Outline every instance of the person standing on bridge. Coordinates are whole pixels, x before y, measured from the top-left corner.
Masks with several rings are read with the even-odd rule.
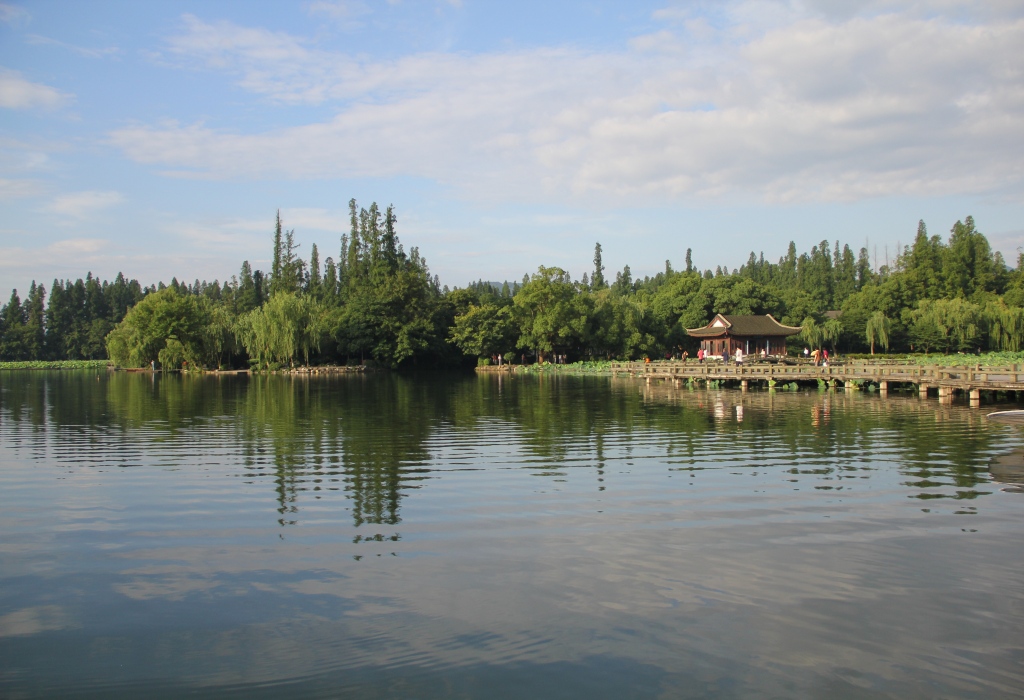
[[[735,353],[735,361],[737,366],[741,366],[743,363],[743,359],[744,357],[742,348],[737,347]]]

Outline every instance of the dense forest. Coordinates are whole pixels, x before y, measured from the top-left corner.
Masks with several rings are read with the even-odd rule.
[[[684,330],[706,324],[714,314],[772,314],[785,324],[803,326],[804,342],[846,351],[974,352],[985,349],[1018,351],[1024,342],[1024,259],[1011,270],[969,217],[954,224],[947,240],[929,233],[921,221],[912,244],[895,251],[894,259],[876,268],[866,247],[854,250],[826,240],[799,256],[794,243],[776,263],[754,252],[739,269],[698,270],[688,249],[681,270],[666,261],[663,273],[635,280],[628,266],[607,277],[600,244],[595,245],[593,270],[575,281],[561,268],[543,267],[513,283],[478,282],[455,290],[442,285],[415,247],[406,252],[398,239],[394,209],[360,208],[353,199],[350,204],[350,232],[341,238],[338,256],[322,259],[315,244],[303,259],[293,230],[285,230],[279,214],[273,232],[273,261],[270,271],[253,270],[247,261],[228,282],[161,283],[146,288],[120,274],[112,283],[93,278],[54,281],[50,292],[33,282],[23,303],[16,290],[0,311],[0,360],[110,359],[120,366],[137,367],[156,363],[169,368],[253,367],[263,369],[306,364],[374,362],[386,367],[467,365],[499,355],[510,361],[544,361],[551,353],[566,354],[570,360],[651,357],[695,347]]]

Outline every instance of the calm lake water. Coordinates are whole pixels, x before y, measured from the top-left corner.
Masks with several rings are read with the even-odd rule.
[[[0,696],[471,698],[995,698],[1024,696],[1024,429],[988,422],[982,410],[904,395],[678,389],[623,379],[568,377],[153,377],[141,374],[0,372]]]

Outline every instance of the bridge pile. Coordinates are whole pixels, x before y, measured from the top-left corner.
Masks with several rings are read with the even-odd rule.
[[[641,362],[612,363],[611,370],[615,375],[626,374],[647,379],[670,381],[680,384],[684,381],[700,383],[712,382],[737,383],[745,390],[753,383],[771,387],[788,383],[824,383],[831,387],[848,389],[874,386],[882,394],[898,387],[914,386],[923,398],[935,390],[940,401],[952,401],[955,393],[962,392],[969,396],[972,405],[980,404],[981,392],[1009,391],[1024,392],[1024,364],[999,367],[977,365],[969,366],[928,366],[870,361],[855,361],[819,366],[808,363],[788,364],[751,361],[740,365],[713,360],[704,362],[668,360],[647,363]]]

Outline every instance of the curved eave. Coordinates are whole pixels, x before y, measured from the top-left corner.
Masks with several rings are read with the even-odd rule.
[[[725,328],[715,329],[709,333],[707,328],[691,329],[685,329],[688,335],[693,337],[708,338],[715,338],[729,336],[738,338],[765,337],[777,337],[784,338],[799,334],[802,329],[798,327],[795,328],[782,326],[778,329],[771,332],[745,333],[739,333],[731,329]]]

